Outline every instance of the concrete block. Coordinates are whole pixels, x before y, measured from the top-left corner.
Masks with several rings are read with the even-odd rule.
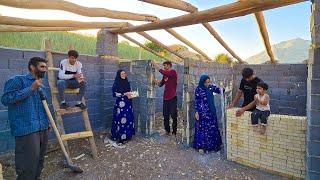
[[[308,120],[308,124],[311,125],[320,125],[320,110],[315,110],[311,109],[307,111]]]
[[[43,51],[23,51],[23,59],[26,59],[28,61],[33,57],[38,57],[45,58],[45,52]]]
[[[309,52],[309,57],[308,64],[320,64],[320,48],[316,48],[314,49],[310,49]]]
[[[28,61],[30,60],[20,59],[9,59],[9,69],[28,69]]]
[[[319,172],[320,174],[320,157],[310,156],[309,157],[308,155],[306,165],[307,165],[307,169],[308,171],[312,171]]]
[[[306,179],[311,180],[319,180],[320,178],[320,172],[311,171],[307,171],[306,175]]]
[[[308,78],[316,78],[316,79],[320,78],[320,65],[310,65],[309,63],[308,68]]]
[[[22,51],[19,49],[14,49],[4,48],[0,48],[0,56],[1,54],[0,60],[16,59],[22,59],[23,57],[23,51]]]
[[[307,86],[308,92],[310,92],[312,94],[320,94],[320,79],[310,79],[308,78],[307,82]]]
[[[310,156],[319,156],[320,158],[320,142],[318,141],[309,141],[308,139],[306,148],[307,150],[307,155]]]
[[[315,95],[311,94],[310,97],[311,95],[310,104],[311,102],[310,106],[311,104],[311,109],[318,110],[320,110],[320,93],[319,95]]]
[[[308,125],[307,130],[307,139],[313,141],[320,141],[320,126]]]

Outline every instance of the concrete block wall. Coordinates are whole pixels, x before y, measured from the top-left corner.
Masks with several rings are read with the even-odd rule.
[[[139,92],[139,97],[133,99],[133,103],[135,122],[136,131],[144,135],[148,135],[153,133],[153,127],[155,119],[156,99],[156,93],[155,86],[152,81],[155,76],[155,69],[151,67],[151,60],[134,60],[130,62],[120,62],[120,68],[128,72],[128,79],[131,85],[131,89]]]
[[[112,120],[113,99],[112,98],[111,89],[115,75],[115,74],[119,67],[118,61],[104,59],[94,56],[80,55],[78,59],[83,65],[83,72],[87,79],[88,84],[87,91],[85,95],[90,120],[93,130],[97,130],[103,128],[110,127]],[[2,78],[0,80],[0,98],[3,94],[4,83],[11,77],[18,74],[25,74],[29,72],[27,67],[29,59],[34,56],[45,57],[45,53],[42,51],[35,51],[14,49],[4,48],[0,48],[0,74]],[[14,149],[14,137],[11,136],[9,124],[7,116],[7,107],[0,103],[0,146],[0,154],[5,153]],[[66,133],[79,131],[84,129],[84,125],[80,113],[78,114],[66,115],[63,117],[65,124]],[[55,67],[59,67],[59,62],[63,59],[67,58],[67,55],[63,53],[54,53],[53,55]],[[66,97],[68,101],[71,101],[71,105],[74,104],[74,96],[71,95]],[[48,80],[47,82],[47,76],[43,81],[44,86],[49,89]],[[52,110],[50,91],[49,93],[48,102]],[[54,138],[53,133],[49,137]]]
[[[233,70],[229,65],[219,64],[211,62],[205,62],[197,61],[186,59],[184,62],[184,74],[183,81],[184,79],[183,92],[183,100],[184,128],[185,126],[183,141],[190,145],[193,141],[194,129],[194,120],[195,122],[194,115],[195,112],[194,107],[194,93],[199,81],[201,74],[206,74],[210,76],[211,82],[216,84],[219,86],[223,85],[226,89],[226,101],[231,101],[232,89],[233,74]],[[215,103],[217,112],[217,116],[219,120],[219,127],[222,133],[224,132],[223,127],[223,123],[221,118],[222,110],[221,105],[221,101],[220,95],[215,95]]]
[[[308,119],[307,134],[307,164],[306,168],[307,174],[307,179],[312,180],[316,180],[320,179],[320,25],[320,0],[314,0],[311,8],[312,12],[310,24],[310,27],[312,43],[309,55],[308,66],[308,77],[307,84],[308,88],[307,97],[307,115]]]
[[[227,112],[227,159],[241,164],[272,173],[281,175],[290,178],[305,178],[305,158],[306,154],[305,150],[306,142],[306,132],[307,120],[305,116],[299,116],[279,115],[271,114],[268,119],[268,123],[266,135],[261,135],[253,131],[251,123],[251,113],[246,111],[242,117],[235,117],[235,113],[236,109],[229,109]]]
[[[291,115],[306,116],[306,109],[305,105],[307,100],[306,96],[307,94],[307,82],[308,70],[307,65],[303,64],[275,64],[277,65],[269,64],[260,64],[258,65],[236,65],[234,68],[235,77],[234,86],[234,94],[239,87],[242,77],[241,71],[245,67],[249,67],[253,69],[258,77],[269,85],[269,89],[268,92],[271,98],[270,104],[271,108],[271,112],[274,114],[282,114]],[[241,106],[243,100],[241,100],[238,106]]]

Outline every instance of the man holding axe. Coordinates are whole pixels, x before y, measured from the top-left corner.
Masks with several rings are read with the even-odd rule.
[[[11,134],[15,137],[15,160],[17,179],[20,180],[31,180],[40,179],[40,175],[43,168],[44,158],[47,146],[49,123],[45,110],[41,102],[39,92],[42,85],[41,80],[44,76],[47,70],[46,61],[45,59],[38,57],[34,57],[29,60],[28,67],[29,73],[25,75],[17,75],[11,78],[5,83],[3,97],[2,95],[1,102],[8,107],[9,118],[11,130]]]

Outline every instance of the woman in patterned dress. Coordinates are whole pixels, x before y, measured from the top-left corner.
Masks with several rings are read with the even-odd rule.
[[[131,139],[134,134],[135,136],[134,121],[133,110],[132,105],[132,101],[131,99],[132,97],[130,92],[131,90],[129,81],[128,81],[126,72],[123,70],[118,70],[117,73],[112,89],[113,95],[116,99],[114,106],[113,115],[113,119],[111,131],[111,138],[113,141],[117,141],[118,143],[122,143]]]
[[[196,109],[195,117],[196,121],[195,122],[195,132],[193,146],[196,149],[202,154],[209,151],[215,151],[215,152],[219,151],[221,146],[222,142],[221,136],[219,131],[214,100],[213,92],[221,94],[221,88],[220,88],[214,84],[210,84],[210,79],[208,75],[202,75],[199,82],[198,86],[195,91],[195,111]]]

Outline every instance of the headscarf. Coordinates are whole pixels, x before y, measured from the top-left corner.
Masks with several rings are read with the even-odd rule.
[[[201,76],[199,81],[199,85],[198,86],[206,91],[206,94],[208,102],[209,108],[212,114],[212,115],[216,115],[216,110],[215,106],[213,93],[209,88],[204,85],[205,81],[211,78],[208,75],[204,74],[202,75]]]
[[[128,81],[127,77],[124,79],[122,79],[120,75],[122,71],[125,71],[121,69],[119,70],[118,70],[115,78],[114,83],[112,88],[113,92],[122,93],[129,92],[131,90],[129,81]]]

